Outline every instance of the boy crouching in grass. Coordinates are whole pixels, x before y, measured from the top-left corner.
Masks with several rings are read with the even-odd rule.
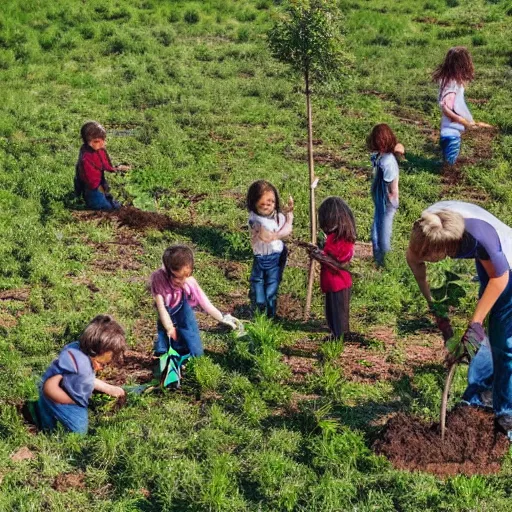
[[[90,322],[81,335],[79,340],[66,345],[44,374],[40,386],[40,396],[37,403],[31,403],[30,412],[33,418],[42,430],[52,431],[58,422],[71,432],[86,434],[88,429],[88,403],[91,395],[94,390],[105,393],[114,397],[122,397],[126,392],[120,387],[111,385],[95,377],[95,371],[102,369],[103,365],[119,357],[126,348],[124,329],[109,315],[98,315]]]

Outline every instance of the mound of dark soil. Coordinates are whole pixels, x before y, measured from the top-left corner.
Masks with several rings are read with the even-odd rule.
[[[162,230],[171,229],[177,226],[177,223],[171,220],[170,218],[163,214],[152,212],[147,212],[131,206],[125,206],[113,213],[117,216],[120,226],[126,226],[136,230],[156,229],[162,231]]]
[[[430,472],[440,476],[463,474],[467,475],[496,473],[500,470],[501,460],[508,451],[510,443],[504,434],[495,430],[493,414],[474,407],[457,407],[447,415],[445,439],[441,441],[439,423],[427,424],[418,419],[400,413],[389,421],[380,438],[375,442],[373,447],[376,453],[386,456],[397,469],[404,469]]]

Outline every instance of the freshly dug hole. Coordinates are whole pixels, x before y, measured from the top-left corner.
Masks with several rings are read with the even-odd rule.
[[[154,229],[162,231],[168,229],[175,228],[178,224],[165,215],[158,213],[144,211],[131,206],[124,206],[112,213],[118,218],[120,226],[126,226],[136,230]]]
[[[395,468],[430,472],[439,476],[485,474],[499,473],[501,460],[509,450],[509,441],[503,433],[496,431],[494,423],[494,414],[472,407],[458,407],[447,414],[445,440],[441,441],[439,423],[427,424],[418,419],[400,413],[389,421],[380,438],[372,445],[376,453],[386,456]]]

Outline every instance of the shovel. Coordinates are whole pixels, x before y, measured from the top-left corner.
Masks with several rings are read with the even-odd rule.
[[[451,386],[455,372],[458,362],[454,361],[449,368],[448,374],[446,379],[442,397],[441,406],[440,418],[441,436],[441,440],[444,441],[446,426],[446,417],[448,397]]]

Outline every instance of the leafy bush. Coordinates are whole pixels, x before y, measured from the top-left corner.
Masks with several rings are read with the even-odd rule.
[[[200,20],[200,16],[198,12],[194,10],[187,10],[184,14],[184,18],[183,16],[184,21],[185,21],[190,24],[195,24],[199,22]]]

